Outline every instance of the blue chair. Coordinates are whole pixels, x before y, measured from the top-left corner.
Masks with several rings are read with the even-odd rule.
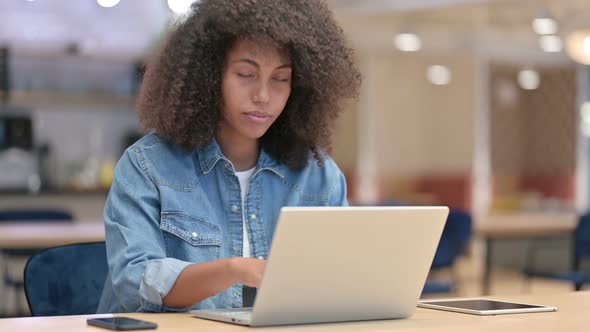
[[[49,208],[50,209],[14,209],[0,210],[0,223],[5,222],[23,221],[24,222],[40,222],[55,221],[72,222],[74,218],[72,214],[66,210]],[[21,315],[25,312],[21,312],[20,295],[23,289],[23,283],[22,279],[14,277],[9,271],[8,261],[12,261],[16,260],[21,261],[38,251],[32,248],[28,249],[0,249],[0,253],[4,259],[4,264],[3,281],[5,289],[13,289],[15,293],[15,306],[17,311],[17,315]]]
[[[456,210],[451,210],[441,236],[441,238],[435,254],[431,268],[434,271],[452,267],[455,263],[456,259],[463,253],[471,237],[472,231],[472,216],[468,213]],[[452,278],[450,282],[427,280],[422,294],[453,292],[455,288],[456,281]]]
[[[51,248],[38,253],[32,256],[27,263],[24,274],[25,292],[32,316],[78,315],[96,313],[104,284],[108,273],[105,242],[75,244]]]
[[[427,280],[422,291],[422,295],[427,294],[446,293],[450,293],[454,291],[454,287],[452,283],[444,281]]]
[[[572,270],[568,271],[549,272],[541,271],[537,271],[529,267],[525,269],[525,274],[528,279],[535,277],[552,279],[570,282],[573,283],[574,288],[577,292],[582,288],[585,283],[590,283],[590,271],[580,271],[581,261],[590,259],[590,213],[586,213],[580,217],[573,235],[573,262]],[[534,256],[530,258],[534,261]],[[526,264],[529,266],[532,264]]]

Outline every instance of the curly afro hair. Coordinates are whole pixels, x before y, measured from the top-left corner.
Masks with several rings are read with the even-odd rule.
[[[221,117],[221,79],[227,53],[238,39],[268,39],[286,50],[291,58],[293,70],[292,90],[283,112],[261,139],[261,145],[273,158],[293,169],[300,169],[306,166],[311,154],[321,166],[323,160],[320,150],[329,151],[334,121],[342,109],[344,99],[357,97],[361,79],[359,71],[354,63],[352,49],[346,46],[344,35],[326,4],[320,0],[202,0],[193,4],[191,14],[173,30],[159,55],[148,63],[137,105],[140,121],[145,128],[154,129],[157,133],[188,151],[205,146],[211,142]]]

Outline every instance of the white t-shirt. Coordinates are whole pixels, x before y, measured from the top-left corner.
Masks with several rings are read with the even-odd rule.
[[[250,243],[247,230],[247,225],[245,215],[246,215],[245,208],[245,200],[249,185],[249,181],[255,170],[255,168],[248,169],[250,170],[239,172],[235,172],[236,176],[238,177],[240,186],[242,203],[242,209],[243,231],[243,257],[251,257],[250,248]]]

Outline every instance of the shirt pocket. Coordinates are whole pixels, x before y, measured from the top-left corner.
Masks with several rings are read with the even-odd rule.
[[[203,219],[182,213],[176,212],[163,212],[161,215],[161,221],[160,225],[165,243],[167,256],[189,262],[198,263],[219,259],[221,244],[222,246],[222,232],[220,227]]]

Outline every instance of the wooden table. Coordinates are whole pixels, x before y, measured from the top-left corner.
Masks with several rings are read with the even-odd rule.
[[[0,249],[39,249],[75,243],[105,241],[105,233],[103,221],[83,222],[36,222],[4,222],[0,223]]]
[[[569,212],[563,213],[559,212],[536,212],[534,213],[515,213],[495,214],[487,216],[483,221],[475,225],[475,235],[485,240],[485,259],[482,283],[482,293],[487,296],[490,292],[493,245],[496,240],[509,239],[524,239],[547,238],[566,235],[572,235],[577,224],[578,218],[577,214],[573,212]]]
[[[260,328],[264,332],[287,331],[323,332],[388,331],[402,332],[407,331],[467,332],[528,331],[532,332],[579,331],[587,331],[590,324],[590,317],[587,313],[590,306],[590,292],[576,292],[541,296],[518,296],[495,298],[501,300],[508,300],[556,306],[560,309],[556,312],[487,316],[479,316],[418,308],[413,316],[407,319],[306,325]],[[86,319],[90,317],[107,317],[113,315],[94,315],[90,316],[67,316],[18,318],[0,319],[0,331],[36,332],[89,331],[108,331],[99,328],[87,326]],[[225,332],[254,330],[245,327],[193,318],[187,313],[175,314],[150,314],[133,313],[116,316],[126,316],[158,323],[158,331],[168,331],[173,332],[191,331]]]

